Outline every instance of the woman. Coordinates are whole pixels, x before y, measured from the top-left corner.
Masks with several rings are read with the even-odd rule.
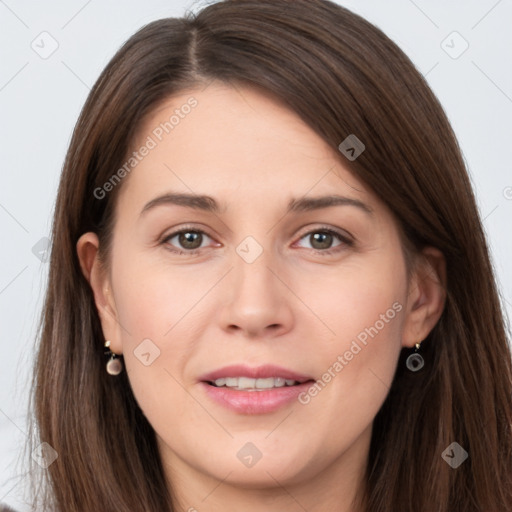
[[[130,38],[108,65],[93,88],[78,121],[64,166],[55,211],[50,271],[34,385],[34,448],[39,448],[44,491],[34,490],[42,510],[162,511],[257,510],[500,512],[512,509],[512,383],[511,356],[484,234],[459,147],[441,106],[407,57],[378,28],[330,1],[226,0],[206,7],[196,16],[155,21]]]

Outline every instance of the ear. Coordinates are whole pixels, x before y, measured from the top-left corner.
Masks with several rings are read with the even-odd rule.
[[[402,334],[402,345],[411,348],[417,343],[425,339],[437,323],[444,309],[446,298],[446,264],[444,256],[441,251],[433,247],[426,247],[417,255],[413,272],[409,282],[405,321]]]
[[[100,319],[105,340],[111,340],[110,350],[117,354],[121,354],[122,350],[120,326],[117,317],[117,312],[113,295],[111,283],[108,274],[104,269],[101,264],[98,253],[99,247],[99,241],[97,235],[93,232],[87,232],[80,237],[76,245],[76,248],[82,272],[89,283],[92,289],[96,306]]]

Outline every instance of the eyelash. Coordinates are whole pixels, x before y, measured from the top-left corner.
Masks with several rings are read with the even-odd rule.
[[[328,256],[338,252],[343,249],[343,245],[350,247],[354,246],[354,241],[348,236],[337,231],[331,228],[322,226],[322,227],[311,230],[303,234],[298,240],[301,240],[307,236],[316,233],[327,233],[338,238],[341,244],[333,248],[324,250],[312,249],[316,254]],[[192,226],[188,227],[185,227],[166,236],[159,242],[163,245],[166,245],[166,249],[174,253],[181,255],[187,254],[188,255],[193,255],[205,248],[199,248],[185,251],[173,248],[168,244],[168,241],[180,234],[189,232],[200,233],[209,237],[212,238],[208,233],[200,229],[193,228]]]

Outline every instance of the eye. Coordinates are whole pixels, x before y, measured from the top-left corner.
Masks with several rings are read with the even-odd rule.
[[[353,239],[347,234],[335,230],[331,228],[323,227],[308,232],[301,237],[300,240],[307,239],[310,244],[310,248],[319,254],[328,255],[337,252],[354,245]],[[161,242],[170,251],[180,254],[194,254],[198,252],[203,248],[207,246],[203,245],[205,238],[212,240],[210,236],[202,230],[189,227],[185,227],[164,237]],[[335,245],[332,244],[337,240],[339,242]]]
[[[169,250],[182,254],[194,254],[199,251],[200,248],[203,248],[202,244],[204,241],[205,237],[211,239],[204,231],[190,228],[183,228],[180,230],[172,233],[164,238],[161,242],[163,244],[170,245]],[[176,239],[175,243],[170,242],[174,239]],[[177,248],[175,244],[178,244]]]
[[[308,232],[302,236],[300,240],[307,239],[310,244],[310,248],[321,254],[331,254],[343,250],[344,247],[351,246],[354,244],[353,239],[351,239],[349,235],[337,231],[330,228],[319,228]],[[333,246],[333,244],[337,239],[339,243]]]

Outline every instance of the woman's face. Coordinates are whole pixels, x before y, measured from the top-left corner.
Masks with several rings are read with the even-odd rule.
[[[191,475],[209,482],[239,483],[246,488],[298,484],[335,471],[349,478],[360,476],[367,455],[373,420],[388,393],[402,345],[412,346],[418,340],[411,320],[419,295],[408,280],[397,226],[391,214],[376,196],[347,170],[345,156],[333,150],[295,114],[270,97],[254,89],[215,83],[206,88],[183,93],[163,103],[139,128],[129,169],[120,185],[109,272],[93,282],[105,336],[114,352],[123,354],[125,366],[137,402],[155,430],[165,465],[173,479],[186,482]]]

